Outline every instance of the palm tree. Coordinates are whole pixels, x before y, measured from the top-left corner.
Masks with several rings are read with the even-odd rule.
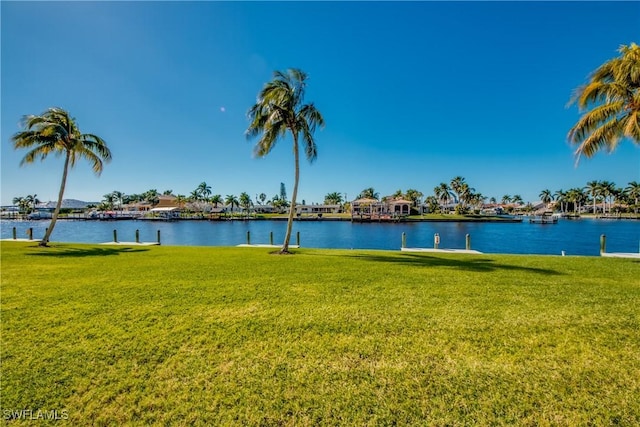
[[[591,157],[602,148],[610,152],[614,151],[621,139],[627,138],[636,144],[640,144],[640,75],[640,46],[632,42],[629,46],[623,45],[618,49],[620,56],[606,62],[592,73],[588,83],[576,89],[568,105],[576,103],[581,113],[590,108],[569,131],[568,136],[570,143],[578,146],[575,152],[577,160],[583,155]]]
[[[178,207],[181,211],[183,210],[188,200],[186,196],[181,194],[179,194],[175,196],[175,202]]]
[[[589,193],[592,199],[593,207],[592,207],[594,216],[596,214],[596,210],[597,200],[600,195],[600,183],[597,181],[593,180],[588,182],[584,189]]]
[[[104,195],[103,196],[103,200],[101,201],[101,205],[107,209],[104,210],[108,210],[110,211],[114,209],[115,199],[115,197],[113,193],[108,193]]]
[[[261,135],[255,147],[254,153],[260,157],[267,155],[275,145],[278,139],[285,136],[288,130],[293,138],[293,148],[295,173],[294,180],[294,185],[285,238],[280,253],[289,253],[289,247],[299,182],[299,141],[301,136],[306,157],[311,163],[317,156],[317,149],[313,134],[317,126],[324,127],[324,120],[321,114],[313,104],[304,104],[304,95],[307,77],[303,71],[296,69],[290,69],[285,72],[275,71],[273,80],[265,85],[259,94],[256,104],[250,109],[248,114],[251,121],[246,133],[249,138]]]
[[[546,189],[543,189],[539,195],[539,196],[542,202],[548,205],[553,199],[553,197],[550,190]]]
[[[211,203],[214,205],[214,208],[217,208],[219,203],[220,204],[223,203],[223,200],[221,195],[218,194],[214,195],[213,195],[209,201]]]
[[[159,202],[159,195],[157,190],[155,189],[151,189],[142,194],[142,196],[143,200],[149,203],[153,206],[157,205]]]
[[[424,196],[423,193],[417,190],[413,189],[408,189],[405,194],[405,196],[408,200],[412,201],[414,207],[418,207],[420,203],[423,196]]]
[[[606,205],[608,199],[609,201],[609,208],[610,212],[613,202],[613,196],[616,190],[615,183],[608,181],[600,181],[600,191],[603,198],[603,215],[606,214]]]
[[[37,193],[32,195],[26,195],[25,199],[30,209],[30,211],[35,211],[36,205],[40,203],[40,201],[37,197]]]
[[[442,213],[444,211],[443,207],[449,203],[451,194],[451,189],[447,183],[441,183],[436,187],[434,189],[434,193],[440,204]]]
[[[634,211],[637,215],[638,211],[638,201],[640,198],[640,183],[639,183],[635,181],[631,181],[627,187],[625,188],[625,192],[626,192],[629,198],[634,200]]]
[[[212,191],[211,192],[211,187],[206,184],[206,182],[201,182],[193,193],[197,194],[198,200],[205,200],[211,195]]]
[[[460,195],[462,188],[463,184],[465,183],[465,179],[461,176],[457,176],[451,180],[450,185],[451,190],[455,193],[456,201],[455,199],[456,203],[460,203]]]
[[[122,207],[123,203],[124,203],[125,195],[123,192],[118,191],[112,191],[113,201],[115,205],[116,203],[118,207],[121,211]]]
[[[250,197],[247,192],[242,192],[239,197],[239,204],[246,212],[248,215],[249,209],[253,203]]]
[[[24,197],[14,197],[12,200],[13,204],[18,206],[19,212],[20,213],[29,213],[29,204],[28,200]]]
[[[512,201],[512,197],[510,195],[506,194],[505,196],[504,194],[501,200],[502,204],[505,205],[511,202]]]
[[[233,210],[234,206],[237,207],[239,206],[239,202],[238,198],[234,195],[227,195],[225,199],[225,204],[231,207],[231,213],[233,213]]]
[[[462,183],[459,187],[458,192],[459,190],[459,201],[462,205],[464,211],[466,208],[466,204],[472,199],[475,192],[475,189],[470,187],[469,186],[466,182],[462,182]]]
[[[517,204],[517,205],[521,205],[523,204],[523,200],[521,196],[517,194],[511,198],[511,202]]]
[[[554,194],[555,200],[560,203],[561,211],[561,213],[564,213],[564,204],[566,200],[566,194],[567,193],[562,190],[557,190]]]
[[[341,205],[343,202],[343,198],[341,193],[337,192],[333,192],[326,194],[324,200],[324,204],[330,204]]]
[[[99,176],[103,169],[103,163],[111,161],[111,153],[105,141],[96,135],[81,133],[75,119],[70,116],[68,112],[60,108],[54,107],[48,109],[40,115],[28,115],[23,118],[24,130],[13,135],[12,139],[15,149],[30,149],[19,164],[27,164],[32,163],[37,159],[44,160],[49,154],[64,155],[64,162],[62,178],[56,206],[49,226],[39,246],[47,246],[60,212],[69,168],[73,168],[78,159],[86,159],[90,163],[95,174]]]
[[[582,189],[578,188],[571,188],[573,189],[569,189],[566,193],[566,200],[573,203],[573,212],[578,214],[581,202],[583,198],[583,194]]]
[[[361,191],[359,195],[358,194],[357,199],[373,199],[378,200],[379,198],[379,193],[375,191],[373,187],[369,187]]]
[[[261,205],[264,205],[267,198],[267,195],[264,193],[260,193],[257,199],[258,200],[259,200]]]

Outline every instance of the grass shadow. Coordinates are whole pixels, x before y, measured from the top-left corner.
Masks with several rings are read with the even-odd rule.
[[[71,247],[54,247],[44,248],[34,247],[42,250],[35,252],[27,253],[26,255],[31,256],[54,257],[91,257],[100,256],[98,257],[119,255],[123,253],[130,253],[145,252],[149,250],[144,248],[134,248],[126,246],[120,247],[89,247],[85,248]]]
[[[500,263],[496,263],[494,259],[485,257],[471,256],[458,257],[436,256],[413,253],[403,253],[401,254],[345,254],[344,256],[356,259],[373,262],[380,262],[412,266],[427,267],[440,267],[453,268],[467,271],[482,272],[491,272],[499,270],[512,271],[519,271],[547,275],[561,275],[565,274],[552,269],[529,267]]]

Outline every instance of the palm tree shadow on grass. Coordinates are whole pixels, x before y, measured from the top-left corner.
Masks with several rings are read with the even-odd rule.
[[[76,257],[80,258],[84,257],[105,256],[115,256],[125,253],[147,252],[150,249],[134,248],[125,246],[116,248],[112,247],[95,247],[83,248],[59,247],[53,246],[45,250],[40,250],[36,252],[26,254],[32,256],[57,257]]]
[[[564,274],[555,270],[549,269],[530,267],[526,267],[501,263],[496,263],[493,259],[485,257],[468,256],[457,258],[443,257],[420,254],[414,254],[404,253],[399,255],[391,254],[387,255],[383,254],[368,254],[346,255],[346,256],[361,260],[411,266],[436,267],[444,267],[477,272],[490,272],[499,270],[516,271],[520,271],[548,275],[560,275]]]

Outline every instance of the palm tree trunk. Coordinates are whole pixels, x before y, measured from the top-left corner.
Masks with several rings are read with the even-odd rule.
[[[51,235],[55,225],[60,212],[68,173],[68,169],[70,158],[70,153],[67,151],[65,159],[62,179],[57,202],[49,227],[47,229],[43,238],[39,244],[39,246],[44,247],[48,246],[49,239]]]
[[[298,135],[295,133],[293,133],[294,145],[293,149],[294,153],[295,171],[294,181],[294,185],[290,209],[288,219],[287,228],[284,241],[283,246],[280,253],[289,253],[289,245],[292,229],[292,227],[295,210],[299,178],[299,170]]]

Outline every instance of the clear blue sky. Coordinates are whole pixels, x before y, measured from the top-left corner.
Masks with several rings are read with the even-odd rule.
[[[328,192],[345,193],[352,200],[363,188],[374,187],[382,196],[413,187],[428,196],[438,184],[459,175],[481,194],[499,199],[505,194],[520,194],[525,201],[536,201],[540,191],[583,187],[589,180],[609,180],[621,187],[640,178],[640,147],[624,140],[616,152],[582,160],[577,168],[565,135],[580,115],[576,107],[565,108],[574,88],[584,83],[590,72],[617,54],[620,45],[640,41],[640,3],[632,2],[176,2],[1,2],[2,205],[10,204],[13,197],[35,194],[43,201],[56,200],[63,160],[53,157],[29,166],[18,167],[24,152],[14,150],[10,141],[23,115],[40,113],[52,105],[68,109],[84,131],[102,136],[110,146],[114,158],[98,179],[83,163],[70,173],[65,197],[97,202],[114,189],[129,194],[155,189],[187,195],[203,181],[212,187],[213,194],[277,194],[283,181],[290,197],[293,186],[293,163],[290,139],[280,141],[268,158],[258,159],[252,157],[253,143],[245,140],[246,112],[273,71],[296,66],[310,75],[306,101],[315,103],[326,119],[326,129],[317,132],[318,160],[313,164],[302,161],[299,201],[321,202]]]

